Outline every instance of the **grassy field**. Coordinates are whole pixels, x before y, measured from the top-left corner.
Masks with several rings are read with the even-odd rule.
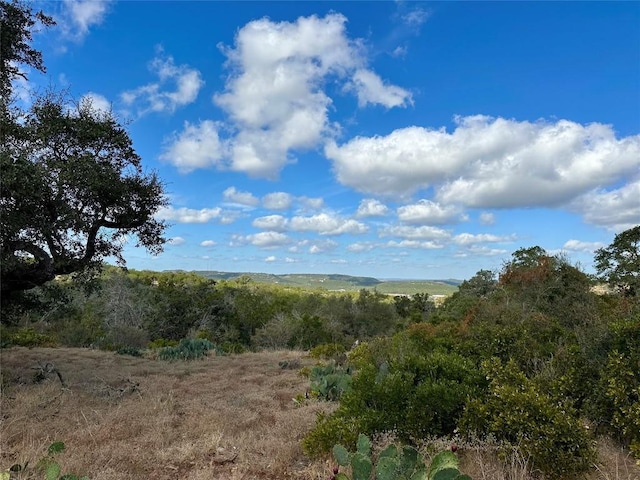
[[[229,356],[209,357],[201,361],[168,363],[148,358],[135,358],[97,350],[62,348],[55,349],[14,347],[0,351],[2,371],[0,450],[0,469],[5,469],[15,463],[35,462],[53,441],[64,441],[68,448],[59,458],[64,472],[90,476],[91,480],[205,479],[209,480],[328,479],[333,463],[330,459],[310,460],[301,452],[301,440],[312,427],[318,413],[332,411],[334,404],[313,400],[297,404],[292,398],[308,389],[308,380],[298,374],[298,367],[315,363],[304,352],[276,351]],[[524,459],[512,457],[502,464],[496,460],[495,448],[479,443],[462,443],[460,450],[462,469],[475,479],[510,480],[532,480]],[[599,444],[600,460],[589,480],[639,480],[640,472],[626,453],[608,440]],[[61,373],[65,388],[54,374],[35,384],[34,377],[47,363]],[[441,440],[441,448],[448,447],[447,440]],[[282,369],[281,362],[294,367]]]
[[[328,274],[296,274],[278,275],[255,273],[238,273],[207,271],[198,271],[194,273],[217,280],[230,280],[245,276],[251,278],[254,282],[275,284],[311,290],[346,291],[357,291],[361,289],[376,290],[385,294],[400,294],[411,295],[417,293],[428,293],[432,295],[450,295],[458,289],[458,281],[454,280],[381,280],[371,277],[359,277],[346,275]]]

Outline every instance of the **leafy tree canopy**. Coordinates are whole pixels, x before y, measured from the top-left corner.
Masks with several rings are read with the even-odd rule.
[[[599,249],[595,253],[595,266],[597,273],[601,279],[617,290],[621,292],[626,296],[636,296],[640,291],[640,224],[616,235],[613,242],[608,247]]]
[[[17,2],[0,2],[2,41],[1,84],[3,97],[2,126],[0,133],[0,234],[1,290],[3,303],[15,292],[26,290],[42,285],[57,275],[84,272],[99,265],[105,257],[114,257],[123,264],[122,252],[125,244],[131,236],[137,237],[137,244],[156,254],[162,250],[165,224],[153,216],[166,202],[162,183],[154,173],[145,173],[128,133],[118,122],[112,113],[99,111],[88,102],[72,105],[64,95],[49,93],[36,97],[27,111],[23,109],[4,92],[11,92],[11,81],[20,75],[16,62],[44,70],[40,53],[30,48],[31,30],[38,19],[46,25],[51,24],[50,19]]]

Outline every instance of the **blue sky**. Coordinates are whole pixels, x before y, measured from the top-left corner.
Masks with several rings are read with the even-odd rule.
[[[390,278],[468,278],[481,269],[496,269],[518,248],[538,245],[553,253],[563,252],[589,272],[594,250],[610,243],[616,233],[640,223],[640,2],[263,2],[66,1],[37,4],[57,19],[58,26],[35,37],[49,71],[44,75],[30,73],[31,86],[50,85],[67,90],[76,99],[91,99],[95,108],[111,109],[127,126],[146,169],[157,171],[166,184],[171,204],[158,215],[170,223],[166,250],[156,258],[129,245],[124,252],[130,268],[310,273],[339,273]]]

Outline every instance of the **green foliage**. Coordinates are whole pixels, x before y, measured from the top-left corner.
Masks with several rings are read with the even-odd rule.
[[[326,365],[318,365],[312,368],[309,376],[311,383],[310,390],[312,395],[324,400],[331,401],[339,400],[344,394],[350,390],[351,386],[353,371],[348,367],[341,367],[332,362]]]
[[[323,419],[307,437],[308,450],[320,451],[332,443],[339,443],[339,438],[351,437],[354,424],[356,431],[368,434],[390,431],[394,431],[400,439],[407,441],[431,435],[444,435],[453,433],[468,397],[481,393],[485,380],[475,365],[458,354],[435,351],[421,355],[410,351],[393,351],[393,344],[389,342],[388,360],[378,366],[374,363],[360,362],[360,367],[352,382],[351,389],[342,396],[339,407],[334,413]]]
[[[420,453],[412,447],[406,446],[389,445],[376,456],[372,456],[370,439],[361,433],[358,437],[356,452],[350,453],[342,444],[336,444],[332,450],[334,458],[340,467],[350,467],[352,480],[368,480],[373,477],[377,480],[472,480],[468,476],[461,474],[458,468],[458,459],[456,455],[449,451],[442,452],[435,456],[428,467]],[[336,480],[349,480],[348,476],[343,473],[337,473]]]
[[[162,338],[157,338],[147,344],[147,348],[152,349],[159,349],[167,347],[174,347],[178,345],[180,341],[173,340],[169,340]]]
[[[544,393],[520,371],[514,361],[504,364],[497,359],[483,362],[483,370],[490,382],[488,396],[469,399],[460,423],[461,431],[468,434],[491,435],[500,440],[505,440],[520,449],[524,454],[532,459],[534,467],[555,478],[570,477],[586,471],[592,464],[595,457],[592,440],[587,430],[576,415],[571,406],[565,399],[552,396]]]
[[[623,293],[624,295],[632,297],[640,293],[640,224],[616,235],[613,242],[608,247],[597,250],[595,254],[594,265],[598,274],[601,279],[609,284],[613,288]]]
[[[158,353],[158,358],[162,360],[167,360],[171,361],[178,360],[193,360],[202,358],[207,355],[210,350],[214,349],[214,345],[209,340],[201,339],[186,338],[181,340],[177,346],[171,347],[163,347]]]
[[[346,353],[346,349],[344,345],[339,343],[330,343],[326,344],[322,344],[318,345],[311,349],[309,353],[310,357],[315,359],[332,360],[336,360],[336,359]]]
[[[48,448],[47,455],[38,460],[34,468],[29,468],[28,460],[24,465],[20,464],[14,464],[6,472],[0,472],[0,480],[9,480],[14,474],[19,479],[26,478],[33,478],[36,473],[42,475],[45,480],[89,480],[88,476],[79,477],[75,474],[69,473],[63,475],[61,465],[53,458],[64,451],[66,447],[63,442],[58,441],[51,444]]]
[[[2,346],[19,346],[32,348],[35,347],[50,347],[58,345],[56,339],[50,335],[39,333],[32,327],[15,329],[5,328],[2,329]]]
[[[134,347],[120,347],[116,352],[117,354],[122,355],[126,355],[136,357],[141,357],[143,356],[142,352],[138,349]]]

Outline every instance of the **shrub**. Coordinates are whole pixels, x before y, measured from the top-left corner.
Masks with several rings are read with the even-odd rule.
[[[2,335],[2,340],[3,346],[21,346],[30,348],[37,347],[51,347],[56,345],[56,340],[53,336],[36,332],[34,328],[28,327],[30,328],[21,328],[17,330],[3,330]]]
[[[134,347],[120,347],[116,352],[116,354],[123,355],[127,355],[137,357],[143,357],[142,352],[138,349]]]
[[[310,451],[321,451],[344,438],[353,439],[353,431],[368,434],[390,431],[394,431],[401,440],[410,441],[429,435],[444,435],[453,433],[468,397],[476,395],[483,389],[484,379],[473,363],[456,354],[439,352],[432,352],[424,355],[412,354],[398,355],[378,367],[373,364],[364,365],[354,377],[350,390],[344,394],[336,411],[328,417],[323,418],[307,438],[306,448]]]
[[[202,358],[208,354],[208,351],[213,349],[214,345],[209,341],[205,339],[182,339],[177,346],[163,348],[159,351],[158,356],[161,360],[193,360]]]
[[[346,350],[345,346],[339,343],[329,343],[318,345],[310,350],[310,354],[309,352],[310,357],[317,359],[332,360],[337,360],[341,355],[345,354]]]
[[[175,340],[169,340],[162,338],[157,338],[147,344],[147,348],[152,349],[158,349],[166,347],[173,347],[178,346],[179,342]]]
[[[467,404],[460,426],[462,432],[466,434],[492,435],[499,440],[505,440],[531,458],[534,467],[554,478],[562,478],[574,476],[589,469],[595,457],[593,443],[586,428],[580,421],[570,404],[562,398],[554,397],[543,392],[519,370],[515,362],[511,361],[504,365],[497,359],[483,362],[482,368],[490,382],[488,395],[483,398],[472,398]]]

